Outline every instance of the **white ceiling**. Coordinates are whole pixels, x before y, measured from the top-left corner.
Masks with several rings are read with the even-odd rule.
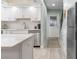
[[[45,0],[46,7],[49,9],[63,9],[63,0]],[[55,3],[55,6],[52,6],[53,3]]]
[[[20,5],[24,6],[27,5],[28,6],[29,5],[36,4],[40,3],[40,0],[1,0],[6,2],[10,5],[15,5],[13,6],[17,5],[15,6],[22,6]]]
[[[44,0],[47,8],[50,9],[63,9],[63,8],[67,9],[75,3],[75,1],[78,1],[76,0]],[[41,2],[40,1],[42,0],[1,0],[8,3],[8,5],[17,6],[27,6],[31,5],[32,7],[32,5],[37,6],[39,6]],[[54,3],[57,5],[55,7],[51,5]]]

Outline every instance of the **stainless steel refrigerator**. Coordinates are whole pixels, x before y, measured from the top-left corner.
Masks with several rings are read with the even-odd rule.
[[[76,3],[68,10],[67,23],[67,59],[76,59],[76,48],[77,34],[77,3]]]

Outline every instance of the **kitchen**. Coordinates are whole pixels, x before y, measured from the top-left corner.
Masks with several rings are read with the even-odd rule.
[[[6,2],[2,2],[2,13],[1,26],[2,30],[1,28],[2,32],[0,33],[7,34],[21,34],[32,33],[36,33],[37,36],[40,36],[40,25],[41,13],[40,15],[41,10],[40,6],[33,7],[29,6],[24,7],[23,5],[23,7],[19,6],[9,6]]]
[[[69,31],[68,30],[70,29],[67,27],[70,25],[71,29],[73,26],[72,26],[75,21],[74,21],[76,11],[75,13],[72,12],[76,10],[74,4],[75,4],[76,0],[73,1],[73,3],[72,5],[71,3],[72,1],[70,0],[67,3],[67,0],[63,1],[65,0],[2,0],[1,3],[1,16],[2,14],[1,23],[1,59],[53,59],[51,58],[56,59],[67,59],[67,56],[71,57],[71,59],[73,58],[74,59],[75,53],[72,53],[76,51],[75,50],[71,53],[72,49],[68,54],[68,49],[67,51],[68,46],[73,44],[72,42],[67,40],[67,39],[70,39],[70,36],[74,31],[72,33],[68,33],[70,32],[72,31],[67,32]],[[70,12],[69,10],[70,8],[73,4],[74,6],[73,6],[74,8],[70,10]],[[72,15],[73,19],[72,21],[71,17]],[[71,22],[69,24],[69,25],[68,24],[68,22]],[[67,21],[69,20],[68,19],[70,20],[71,21]],[[66,55],[69,54],[71,55]],[[68,10],[69,12],[68,14]],[[68,18],[66,17],[70,17]],[[69,38],[68,37],[69,34]],[[68,44],[69,42],[69,45]]]
[[[7,59],[5,58],[9,59],[13,59],[11,58],[16,59],[24,59],[29,58],[27,59],[32,59],[32,51],[33,53],[32,49],[35,47],[36,48],[40,48],[41,42],[41,5],[39,1],[27,0],[26,2],[25,0],[21,2],[20,2],[17,0],[15,1],[5,0],[1,2],[1,7],[2,13],[1,11],[2,16],[1,21],[1,38],[2,36],[1,41],[2,42],[1,45],[2,49],[1,47],[2,54],[1,52],[2,56],[2,59]],[[17,3],[14,3],[15,2]]]

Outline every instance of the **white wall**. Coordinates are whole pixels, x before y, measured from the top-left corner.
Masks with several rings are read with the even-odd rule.
[[[23,25],[24,21],[29,28],[30,29],[34,29],[34,26],[38,26],[36,25],[40,23],[41,22],[33,22],[30,20],[15,20],[17,21],[13,21],[1,22],[1,27],[3,27],[3,24],[7,24],[9,30],[10,29],[24,29],[24,23]]]
[[[41,48],[46,48],[47,46],[47,33],[46,30],[47,32],[46,27],[47,23],[46,25],[47,17],[47,10],[45,5],[44,0],[41,0],[42,5],[41,6]]]
[[[48,34],[48,37],[59,37],[60,24],[61,14],[62,14],[62,10],[51,10],[53,9],[47,11],[48,15],[47,23],[47,27],[48,31],[47,30]],[[57,16],[57,26],[51,27],[50,24],[50,16]]]
[[[61,49],[63,53],[64,56],[65,54],[65,59],[67,58],[67,10],[65,15],[63,15],[63,16],[62,28],[61,29],[59,42]]]
[[[66,55],[67,50],[66,52],[67,40],[67,21],[66,17],[63,21],[62,27],[60,35],[60,42],[61,48]]]

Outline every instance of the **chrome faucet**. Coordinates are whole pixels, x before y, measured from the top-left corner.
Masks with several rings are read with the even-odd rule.
[[[27,23],[23,22],[24,26],[24,29],[27,29],[26,24]]]

